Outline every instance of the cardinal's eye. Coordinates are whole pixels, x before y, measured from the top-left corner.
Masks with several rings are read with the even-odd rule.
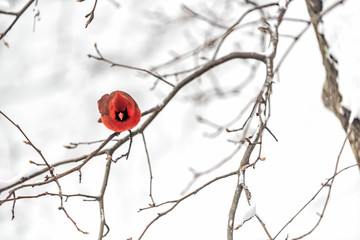
[[[118,121],[122,122],[127,120],[128,118],[129,120],[129,116],[128,114],[127,107],[124,111],[116,112],[115,110],[115,117],[116,115],[115,119]]]

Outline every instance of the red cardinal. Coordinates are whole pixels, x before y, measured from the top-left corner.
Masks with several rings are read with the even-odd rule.
[[[141,118],[141,112],[137,104],[133,98],[128,94],[122,91],[115,91],[110,94],[103,95],[99,101],[98,99],[98,108],[101,115],[99,122],[101,122],[109,129],[116,132],[121,132],[132,129],[134,127],[138,124]]]

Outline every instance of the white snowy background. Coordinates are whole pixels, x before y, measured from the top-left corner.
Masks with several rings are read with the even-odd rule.
[[[120,1],[121,7],[116,9],[110,1],[99,1],[93,22],[85,29],[85,15],[91,10],[93,2],[89,0],[82,3],[71,1],[39,1],[40,17],[33,34],[33,13],[30,9],[23,15],[5,38],[10,47],[0,44],[0,109],[18,124],[51,163],[78,156],[90,151],[96,146],[81,146],[71,151],[62,147],[70,142],[88,141],[106,138],[112,132],[96,122],[99,116],[96,101],[105,93],[118,89],[129,92],[144,111],[161,102],[169,87],[160,83],[155,91],[148,90],[153,86],[153,79],[128,69],[110,68],[107,64],[88,58],[87,53],[96,54],[92,44],[96,43],[104,56],[116,62],[147,68],[170,59],[169,49],[182,54],[204,39],[187,40],[187,28],[193,23],[173,23],[161,27],[160,17],[150,13],[159,11],[173,18],[182,14],[180,4],[184,3],[190,7],[217,6],[216,2],[184,1]],[[311,27],[299,41],[280,69],[279,82],[276,77],[271,100],[271,119],[268,126],[280,141],[276,142],[265,132],[262,155],[267,159],[247,171],[246,182],[252,194],[257,213],[264,221],[272,236],[306,203],[332,174],[345,134],[338,119],[322,105],[321,96],[325,76],[317,43]],[[188,167],[203,171],[229,155],[237,147],[226,140],[235,136],[224,133],[214,139],[205,138],[203,134],[214,130],[196,121],[196,116],[200,115],[218,123],[225,123],[232,119],[255,93],[259,86],[251,83],[239,96],[232,98],[215,98],[207,102],[195,104],[187,99],[198,89],[205,89],[209,86],[204,78],[201,84],[197,82],[185,88],[160,114],[145,132],[154,173],[153,192],[155,202],[177,199],[192,177]],[[84,202],[80,199],[69,199],[64,206],[80,228],[91,233],[87,235],[81,234],[58,208],[60,199],[53,197],[16,201],[15,219],[11,220],[11,202],[0,206],[0,240],[83,239],[97,239],[99,215],[98,202]],[[106,239],[137,239],[145,227],[163,208],[137,213],[150,202],[148,195],[149,175],[141,136],[135,136],[130,159],[112,165],[111,174],[105,197],[105,213],[110,232]],[[180,204],[175,210],[159,220],[148,230],[143,239],[225,239],[228,213],[236,183],[236,176],[216,183]],[[353,111],[353,118],[360,114],[359,64],[359,20],[360,4],[358,0],[348,0],[325,17],[324,31],[330,42],[330,50],[338,59],[340,89],[344,98],[344,105]],[[352,168],[336,177],[330,202],[321,224],[307,239],[360,239],[360,178],[358,168]],[[38,154],[21,141],[25,139],[7,120],[0,117],[0,179],[3,184],[37,168],[29,160],[40,162]],[[105,164],[104,157],[98,157],[90,162],[83,170],[82,184],[78,184],[78,176],[74,174],[60,181],[64,192],[96,194],[100,191]],[[310,230],[317,220],[326,197],[324,191],[310,205],[277,239],[296,237]],[[235,239],[268,239],[259,223],[254,218],[235,232]],[[217,171],[199,180],[192,189],[215,177],[236,169],[242,156],[240,152],[233,160]],[[305,1],[294,0],[289,6],[286,16],[308,19]],[[351,149],[347,143],[340,161],[340,169],[356,163]],[[238,210],[235,225],[240,224],[249,209],[243,194]],[[297,33],[305,25],[283,22],[280,33]],[[221,80],[228,84],[246,71],[245,67],[225,75]],[[24,2],[2,0],[0,6],[18,9]],[[278,58],[292,40],[280,38]],[[35,191],[57,191],[55,186],[31,189],[23,193],[31,194]],[[8,25],[9,17],[0,14],[0,31]],[[115,153],[119,155],[127,149],[125,145]],[[197,22],[199,30],[208,25]],[[262,73],[255,80],[263,82]],[[335,1],[326,1],[325,8]]]

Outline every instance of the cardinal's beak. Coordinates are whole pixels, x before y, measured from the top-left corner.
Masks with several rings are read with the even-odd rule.
[[[118,115],[120,120],[123,120],[124,116],[124,113],[120,112]]]

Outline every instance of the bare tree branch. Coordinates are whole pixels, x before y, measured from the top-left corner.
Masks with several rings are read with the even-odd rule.
[[[148,70],[140,68],[122,64],[115,63],[103,57],[103,56],[98,49],[97,45],[95,42],[94,46],[99,57],[88,54],[88,57],[91,58],[111,64],[111,67],[118,66],[116,67],[121,67],[130,69],[144,72],[158,79],[171,86],[172,87],[174,87],[174,85],[166,80],[164,79],[160,76]]]
[[[138,239],[138,240],[142,239],[142,238],[153,223],[170,212],[177,207],[180,203],[188,198],[193,195],[194,195],[208,186],[217,181],[226,178],[237,174],[237,171],[234,171],[227,174],[217,177],[206,183],[200,187],[188,194],[177,200],[169,201],[164,202],[156,205],[140,209],[139,211],[147,210],[148,209],[158,207],[169,204],[173,204],[169,209],[163,212],[159,213],[158,214],[145,228]]]
[[[331,177],[327,178],[326,182],[322,184],[321,188],[317,191],[314,195],[297,213],[285,224],[275,236],[274,239],[278,237],[281,232],[302,212],[318,195],[321,191],[327,187],[328,187],[328,193],[323,208],[322,213],[319,217],[318,221],[312,229],[311,231],[310,231],[306,234],[300,237],[304,237],[314,231],[315,229],[319,224],[322,219],[326,209],[328,202],[330,198],[331,191],[331,187],[333,184],[335,177],[341,173],[345,171],[354,167],[359,166],[359,164],[355,164],[344,168],[338,171],[337,171],[339,160],[343,150],[345,144],[348,139],[348,135],[347,135],[341,148],[339,152],[335,166],[335,172]]]
[[[306,233],[294,239],[295,240],[301,239],[311,234],[319,225],[321,221],[322,220],[328,205],[330,198],[331,192],[335,178],[336,177],[338,173],[338,169],[340,158],[344,148],[349,136],[350,131],[349,130],[339,152],[335,166],[334,172],[333,176],[330,181],[326,182],[327,183],[323,186],[327,186],[328,187],[328,191],[326,199],[322,210],[319,216],[319,218],[313,228]]]
[[[23,131],[20,127],[20,126],[15,123],[6,115],[1,111],[0,110],[0,114],[1,114],[18,129],[21,133],[26,139],[27,140],[23,143],[30,145],[40,156],[44,162],[48,169],[51,176],[51,178],[56,184],[59,190],[60,205],[59,210],[62,210],[65,214],[71,221],[77,229],[79,231],[85,234],[87,234],[87,232],[85,232],[78,227],[76,223],[70,216],[66,210],[63,203],[62,188],[58,180],[57,176],[55,176],[54,172],[54,168],[51,167],[48,162],[43,155],[40,149],[37,148]],[[15,194],[16,189],[11,191],[10,192],[7,198],[8,198],[13,195],[14,199],[12,210],[12,219],[14,219],[15,215],[14,216],[14,211],[16,199]],[[0,206],[3,202],[4,201],[0,201]]]
[[[262,135],[266,125],[270,112],[268,112],[268,117],[267,116],[264,122],[261,117],[262,111],[260,107],[261,103],[265,104],[264,112],[266,109],[266,105],[269,100],[270,95],[271,91],[271,86],[273,75],[273,61],[276,55],[277,48],[278,42],[278,29],[281,24],[284,15],[286,11],[286,8],[281,8],[279,7],[277,19],[274,30],[269,27],[263,30],[268,32],[270,36],[270,44],[272,45],[272,49],[271,53],[267,56],[266,67],[266,78],[263,87],[259,93],[253,109],[255,109],[258,105],[258,111],[257,115],[259,118],[260,128],[256,134],[254,141],[256,143],[249,144],[241,161],[239,168],[239,175],[234,194],[233,199],[229,212],[227,231],[227,240],[233,240],[234,220],[238,205],[242,190],[243,190],[242,182],[245,174],[246,167],[249,163],[250,157],[257,143],[260,139],[260,144],[259,157],[256,159],[260,159],[261,150],[262,142]],[[287,1],[286,6],[292,1]],[[265,99],[262,97],[265,92]]]
[[[105,216],[104,201],[104,197],[105,193],[109,178],[112,160],[110,154],[107,158],[107,162],[105,167],[105,171],[102,185],[99,197],[98,196],[97,200],[99,204],[100,216],[100,225],[99,229],[98,240],[100,240],[107,235],[110,229],[106,223]],[[104,229],[106,227],[107,230],[104,234]]]
[[[147,159],[148,166],[149,170],[149,178],[150,176],[149,185],[149,196],[151,200],[152,203],[150,204],[153,206],[155,205],[155,201],[154,200],[152,191],[153,187],[153,176],[152,171],[150,158],[149,153],[147,148],[147,144],[145,138],[145,136],[143,132],[141,132],[142,137],[144,146]]]
[[[341,94],[340,94],[337,80],[338,78],[338,71],[334,62],[331,58],[328,52],[329,47],[324,35],[319,31],[318,27],[321,17],[336,7],[344,2],[343,0],[336,1],[324,11],[320,13],[316,13],[307,0],[308,11],[310,16],[312,20],[312,24],[319,44],[319,49],[323,59],[323,63],[326,73],[326,78],[323,89],[322,95],[322,99],[325,106],[335,114],[335,115],[340,121],[344,130],[346,131],[350,125],[349,141],[355,157],[358,164],[360,164],[360,120],[356,119],[351,123],[349,123],[350,114],[351,114],[350,110],[345,108],[341,106],[342,98]]]
[[[29,7],[35,0],[29,0],[24,6],[22,9],[17,12],[9,12],[0,10],[0,14],[12,15],[16,17],[15,18],[13,21],[3,33],[0,33],[0,40],[3,39],[12,28],[18,20]]]

